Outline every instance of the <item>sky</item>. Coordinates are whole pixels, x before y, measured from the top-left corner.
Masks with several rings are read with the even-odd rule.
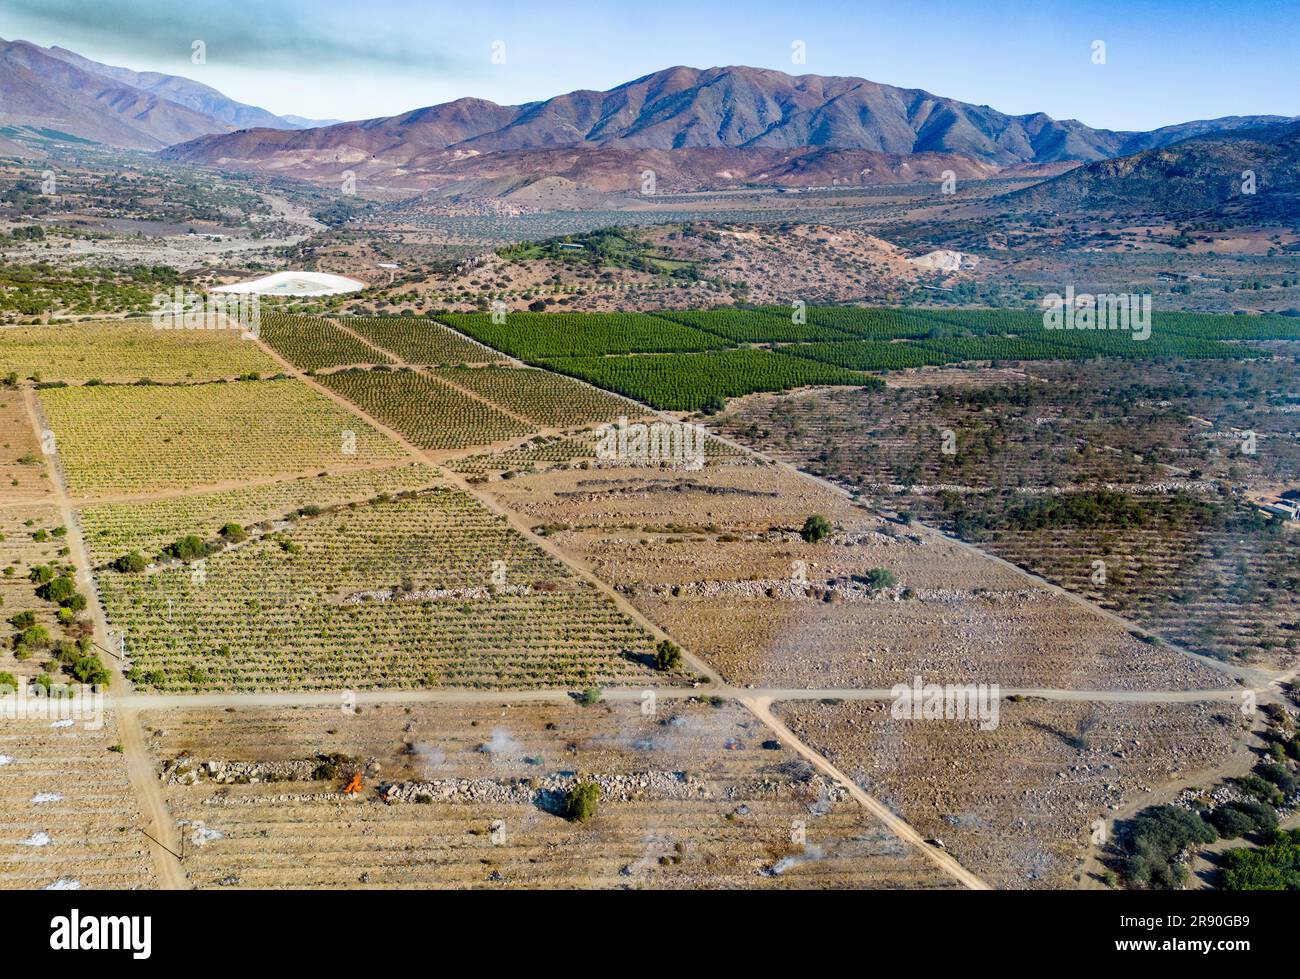
[[[357,119],[389,115],[470,95],[509,105],[540,100],[577,89],[606,89],[669,66],[751,65],[799,74],[850,75],[993,107],[1011,115],[1038,111],[1109,129],[1144,130],[1193,119],[1252,114],[1300,115],[1300,3],[1295,0],[1073,0],[983,0],[957,3],[944,0],[753,0],[709,3],[674,0],[569,0],[425,2],[394,0],[0,0],[0,37],[65,47],[102,62],[187,76],[252,105],[313,118]],[[194,64],[194,41],[203,41],[205,62]],[[1104,42],[1104,63],[1097,63],[1095,42]]]

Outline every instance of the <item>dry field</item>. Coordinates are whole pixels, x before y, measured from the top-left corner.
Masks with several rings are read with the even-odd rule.
[[[129,889],[154,887],[154,870],[140,826],[139,808],[127,780],[122,755],[109,749],[118,742],[115,719],[110,713],[99,730],[90,730],[82,720],[53,729],[51,720],[5,718],[0,724],[0,889],[68,888]]]
[[[776,711],[794,732],[927,836],[941,839],[958,860],[997,886],[1015,888],[1069,888],[1077,885],[1076,872],[1089,847],[1094,822],[1137,802],[1159,785],[1207,771],[1226,762],[1243,733],[1241,717],[1233,705],[1094,704],[1003,700],[997,729],[982,732],[975,721],[904,720],[891,718],[889,703],[780,703]]]
[[[500,503],[521,513],[565,551],[626,594],[637,607],[692,651],[705,657],[733,684],[766,687],[889,687],[920,672],[928,682],[991,682],[1010,688],[1051,687],[1090,689],[1190,689],[1223,687],[1222,676],[1178,654],[1139,642],[1122,629],[994,562],[927,533],[885,523],[822,485],[775,466],[717,465],[696,473],[649,470],[550,471],[487,484]],[[813,545],[797,532],[810,514],[824,514],[836,528],[831,538]],[[897,585],[872,590],[864,584],[870,570],[890,570]]]
[[[650,716],[634,701],[583,707],[573,704],[360,706],[356,715],[333,709],[159,710],[143,714],[157,764],[171,766],[165,793],[170,810],[204,845],[188,849],[184,867],[195,887],[274,887],[931,888],[951,886],[930,864],[786,748],[763,748],[769,732],[741,708],[662,699]],[[554,810],[577,775],[606,786],[597,814],[586,825],[568,821]],[[223,785],[202,774],[209,763],[283,763],[275,767],[247,769]],[[348,755],[329,779],[311,779],[316,754]],[[349,799],[339,791],[358,767],[367,772],[363,794]],[[243,782],[275,773],[287,781]],[[791,843],[800,823],[807,845]]]
[[[87,496],[241,484],[278,475],[307,471],[356,469],[401,461],[405,455],[400,448],[355,416],[295,379],[178,386],[81,387],[40,391],[39,397],[45,418],[57,441],[59,461],[72,494]]]
[[[133,382],[145,377],[160,382],[213,380],[253,373],[275,373],[276,364],[252,340],[243,340],[235,329],[217,330],[196,329],[157,330],[148,319],[121,321],[102,321],[55,326],[5,328],[0,334],[0,376],[14,370],[23,378],[34,375],[45,381],[83,382],[94,379],[110,382]]]
[[[1246,496],[1300,488],[1300,420],[1294,364],[1280,356],[1270,361],[1141,365],[1042,362],[1026,366],[1024,374],[973,370],[962,384],[954,371],[913,373],[901,387],[873,391],[830,389],[749,398],[734,404],[719,424],[723,433],[870,497],[877,505],[913,513],[1207,656],[1283,670],[1294,664],[1300,612],[1294,559],[1297,528],[1267,524]]]
[[[52,490],[44,462],[42,447],[28,415],[22,391],[11,389],[0,389],[0,492],[0,501],[6,502],[23,500],[49,498]]]

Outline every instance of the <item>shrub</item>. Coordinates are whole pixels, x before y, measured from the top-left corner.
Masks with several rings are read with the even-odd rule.
[[[830,535],[832,527],[826,518],[820,515],[812,515],[807,518],[800,532],[804,540],[810,543],[816,543]]]
[[[50,635],[48,629],[42,625],[33,625],[21,630],[15,640],[15,648],[32,650],[47,647],[50,642]]]
[[[679,646],[669,640],[664,639],[656,646],[655,665],[658,670],[665,672],[675,670],[680,666],[682,658],[682,652]]]
[[[111,674],[99,659],[93,655],[79,656],[71,665],[71,672],[81,683],[92,685],[109,685],[111,678]]]
[[[873,568],[868,571],[866,577],[866,581],[869,587],[876,590],[890,588],[894,586],[897,582],[896,574],[884,568]]]
[[[74,579],[66,575],[62,575],[43,584],[36,590],[36,594],[41,598],[51,602],[61,604],[76,593],[76,585]]]
[[[125,573],[138,573],[144,571],[147,565],[147,560],[139,551],[133,551],[116,559],[112,565],[114,570]]]
[[[9,617],[8,622],[18,630],[24,630],[36,624],[36,615],[34,611],[26,610]]]
[[[1158,889],[1173,889],[1180,886],[1186,874],[1185,866],[1173,863],[1180,853],[1190,845],[1212,843],[1217,837],[1216,830],[1197,813],[1171,804],[1143,809],[1123,828],[1120,839],[1124,853],[1121,868],[1126,883],[1132,887]]]
[[[576,783],[565,796],[565,810],[566,818],[573,822],[586,823],[596,815],[601,796],[601,791],[598,784],[589,781]]]
[[[1231,802],[1216,808],[1209,818],[1222,837],[1228,839],[1240,837],[1252,832],[1270,832],[1277,828],[1277,815],[1272,807],[1256,801]]]
[[[209,547],[203,540],[196,535],[187,535],[164,548],[164,553],[171,557],[187,562],[193,561],[207,556],[209,552]]]
[[[11,692],[16,692],[18,688],[18,680],[13,674],[6,672],[0,672],[0,694]]]
[[[587,689],[578,697],[578,703],[583,706],[590,706],[594,705],[600,701],[603,693],[599,687],[592,687]]]
[[[219,532],[221,537],[228,543],[239,543],[247,539],[248,535],[244,528],[238,523],[231,522],[224,525]]]

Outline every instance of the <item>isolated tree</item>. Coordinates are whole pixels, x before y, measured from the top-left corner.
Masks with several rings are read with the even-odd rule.
[[[666,639],[659,642],[656,648],[655,659],[655,667],[662,672],[667,672],[677,669],[680,665],[682,658],[682,651],[678,645]]]
[[[820,515],[812,515],[807,518],[800,532],[804,540],[810,543],[816,543],[830,535],[832,528],[826,518]]]
[[[602,793],[598,783],[588,781],[576,783],[565,796],[565,810],[566,818],[573,822],[585,823],[595,816],[598,808]]]

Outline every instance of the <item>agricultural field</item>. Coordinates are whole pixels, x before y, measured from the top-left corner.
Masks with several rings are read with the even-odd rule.
[[[48,498],[52,491],[41,443],[30,419],[24,400],[24,393],[15,387],[0,387],[0,488],[5,501]]]
[[[626,353],[702,351],[730,346],[724,338],[647,314],[576,314],[511,312],[499,323],[493,323],[491,314],[449,314],[439,317],[443,322],[489,346],[529,363],[562,357],[592,357]]]
[[[1279,352],[1271,360],[1149,365],[1050,362],[997,373],[920,371],[883,389],[839,389],[754,398],[732,406],[717,422],[722,433],[861,493],[886,509],[918,516],[1126,616],[1193,650],[1231,661],[1281,666],[1294,661],[1296,623],[1300,620],[1292,555],[1298,530],[1255,509],[1250,497],[1300,487],[1300,428],[1294,352]]]
[[[1211,770],[1225,763],[1244,736],[1242,719],[1234,704],[1128,704],[1002,700],[997,728],[983,731],[976,721],[894,719],[887,702],[777,703],[774,709],[791,730],[928,836],[940,839],[957,859],[996,886],[1007,888],[1076,888],[1096,821],[1139,804],[1161,785],[1189,778],[1203,786],[1216,780]]]
[[[446,314],[441,319],[458,330],[526,362],[580,378],[662,409],[694,412],[725,398],[812,385],[849,385],[866,383],[860,372],[895,371],[924,366],[976,361],[1088,360],[1099,357],[1134,362],[1206,359],[1247,360],[1270,356],[1267,350],[1233,341],[1286,339],[1300,334],[1288,317],[1238,317],[1185,314],[1153,314],[1151,336],[1139,341],[1126,332],[1045,330],[1042,311],[1030,309],[947,310],[812,307],[801,311],[806,322],[794,322],[795,310],[766,307],[752,309],[670,310],[657,313],[508,313],[504,322],[494,324],[489,314]],[[751,349],[757,343],[772,349]]]
[[[189,534],[215,535],[220,528],[232,522],[244,527],[259,525],[278,526],[281,522],[296,519],[302,509],[332,507],[430,487],[441,482],[438,472],[416,462],[401,466],[314,477],[300,477],[263,485],[167,499],[86,505],[80,512],[81,523],[94,531],[83,533],[90,562],[98,567],[134,551],[150,556]]]
[[[190,528],[204,548],[191,548],[190,561],[143,554],[155,564],[137,571],[101,567],[97,578],[110,627],[126,632],[132,679],[141,687],[176,691],[446,686],[573,687],[643,681],[653,673],[642,663],[653,642],[610,601],[465,493],[437,488],[294,514],[264,527],[241,528],[240,540],[219,533],[211,521]],[[102,511],[82,511],[86,538],[98,542],[104,529],[94,522]],[[187,513],[188,498],[172,502]]]
[[[778,352],[758,349],[740,349],[702,353],[568,358],[547,360],[544,365],[561,373],[568,374],[663,410],[695,412],[723,399],[764,391],[775,391],[810,385],[861,385],[879,382],[859,373]]]
[[[643,464],[636,460],[603,459],[598,456],[598,430],[590,429],[561,435],[539,435],[515,447],[495,452],[462,456],[448,462],[448,469],[477,478],[485,478],[490,474],[512,479],[520,473],[554,468],[615,469],[631,465],[638,467]],[[743,450],[704,432],[702,444],[704,466],[722,463],[747,464],[751,459]],[[677,466],[670,460],[663,460],[661,468],[669,468]]]
[[[69,725],[43,718],[5,719],[0,725],[0,889],[136,889],[156,887],[153,865],[142,829],[139,807],[129,785],[122,754],[111,749],[118,743],[117,721],[110,711],[97,731],[89,726],[95,722],[76,719]]]
[[[482,400],[429,376],[406,369],[391,371],[372,371],[357,369],[319,375],[317,380],[423,449],[439,451],[489,445],[530,434],[534,428]]]
[[[577,382],[570,378],[540,369],[492,366],[488,367],[446,367],[433,370],[433,376],[474,392],[494,404],[531,419],[543,428],[568,427],[616,420],[620,417],[637,417],[646,411],[642,405]]]
[[[54,646],[61,639],[78,631],[69,619],[67,630],[59,618],[59,605],[38,597],[32,575],[38,566],[63,568],[68,562],[66,532],[56,508],[35,504],[0,507],[0,638],[0,673],[8,673],[24,683],[44,673],[58,674],[59,666],[47,670],[46,662],[55,654]],[[29,614],[31,625],[21,627],[10,620]],[[30,642],[21,641],[24,634],[33,636]],[[33,626],[40,631],[26,633]]]
[[[707,661],[733,685],[784,688],[889,687],[920,672],[934,682],[989,682],[1003,686],[1131,690],[1220,688],[1225,681],[1217,672],[1171,650],[1144,644],[1102,617],[1032,583],[1023,576],[927,531],[883,521],[837,493],[779,467],[719,464],[691,474],[657,469],[553,470],[485,484],[499,503],[520,513],[567,554],[586,563],[660,627]],[[799,533],[809,515],[823,515],[833,530],[827,538],[812,544]]]
[[[795,323],[793,309],[772,308],[745,310],[731,308],[714,310],[674,310],[657,314],[668,320],[719,335],[735,343],[827,341],[847,339],[846,331],[813,322]]]
[[[216,380],[257,373],[274,373],[279,366],[252,341],[243,339],[237,330],[159,330],[148,319],[123,321],[97,321],[53,326],[4,328],[0,335],[0,377],[14,371],[22,378],[79,383],[95,380],[110,382],[129,382],[145,379],[163,382]]]
[[[360,341],[326,317],[264,312],[261,317],[260,337],[297,368],[304,370],[317,370],[334,367],[390,363],[393,359]]]
[[[43,413],[57,443],[58,459],[71,492],[83,497],[241,483],[287,473],[372,467],[404,459],[401,448],[350,413],[298,381],[287,379],[176,386],[105,386],[52,389],[38,392]]]
[[[702,700],[661,700],[648,715],[637,701],[613,701],[585,707],[569,702],[531,704],[359,705],[354,715],[331,709],[178,710],[143,714],[170,810],[203,844],[189,850],[183,867],[195,887],[598,888],[945,888],[952,882],[793,752],[770,739],[770,732],[744,711],[731,704],[711,705]],[[585,822],[565,820],[562,795],[578,778],[602,786],[596,813]],[[349,798],[339,791],[356,771],[363,772],[364,792]],[[793,842],[792,831],[802,825],[807,842]],[[323,768],[317,754],[340,755]]]
[[[360,334],[373,343],[385,349],[406,363],[419,366],[482,364],[505,362],[505,358],[496,351],[427,318],[342,316],[337,319],[343,326]]]

